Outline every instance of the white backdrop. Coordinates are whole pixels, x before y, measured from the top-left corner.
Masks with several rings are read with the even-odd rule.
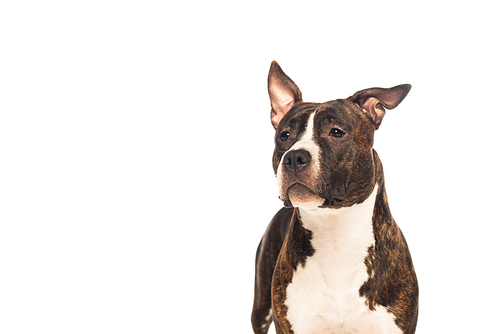
[[[271,165],[274,132],[270,123],[266,83],[269,64],[275,59],[299,86],[306,101],[319,102],[346,97],[360,89],[411,83],[414,89],[397,109],[388,112],[374,143],[384,164],[391,210],[409,242],[420,284],[420,314],[417,333],[445,333],[494,332],[498,327],[498,259],[499,141],[498,136],[500,55],[497,4],[490,1],[339,2],[131,1],[5,1],[0,6],[0,333],[251,333],[250,316],[252,303],[255,249],[271,217],[281,206]]]

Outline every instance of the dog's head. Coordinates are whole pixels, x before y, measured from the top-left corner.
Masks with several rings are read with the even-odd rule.
[[[341,99],[320,103],[303,103],[301,90],[281,69],[277,62],[272,62],[268,79],[268,89],[271,102],[271,121],[276,131],[275,140],[275,150],[273,156],[273,167],[278,180],[280,196],[287,206],[314,208],[335,208],[344,207],[363,202],[371,193],[375,185],[375,165],[373,149],[374,132],[379,126],[385,114],[385,108],[393,109],[404,99],[412,86],[403,84],[389,89],[377,88],[366,89],[358,92],[346,99]]]

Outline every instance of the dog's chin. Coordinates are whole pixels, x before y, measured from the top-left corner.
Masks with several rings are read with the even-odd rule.
[[[288,188],[287,192],[288,198],[294,207],[315,208],[319,207],[324,203],[324,199],[318,196],[313,190],[308,187],[298,183],[296,183]]]

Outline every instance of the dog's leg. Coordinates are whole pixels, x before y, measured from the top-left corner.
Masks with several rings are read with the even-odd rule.
[[[271,284],[277,258],[286,235],[293,212],[293,208],[282,208],[273,218],[268,226],[257,250],[256,263],[254,301],[253,309],[251,318],[253,329],[256,334],[266,334],[272,321],[271,310]]]

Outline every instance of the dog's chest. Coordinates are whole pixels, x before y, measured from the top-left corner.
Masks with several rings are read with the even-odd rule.
[[[313,255],[307,259],[304,266],[299,265],[294,273],[286,294],[287,317],[295,334],[312,333],[401,333],[394,321],[394,316],[383,307],[379,307],[374,311],[368,310],[365,297],[360,297],[359,290],[363,283],[369,278],[364,263],[368,250],[375,242],[371,223],[376,191],[376,186],[374,192],[364,203],[348,208],[336,210],[334,215],[321,215],[301,210],[301,218],[303,226],[312,231],[312,245],[315,250]]]

